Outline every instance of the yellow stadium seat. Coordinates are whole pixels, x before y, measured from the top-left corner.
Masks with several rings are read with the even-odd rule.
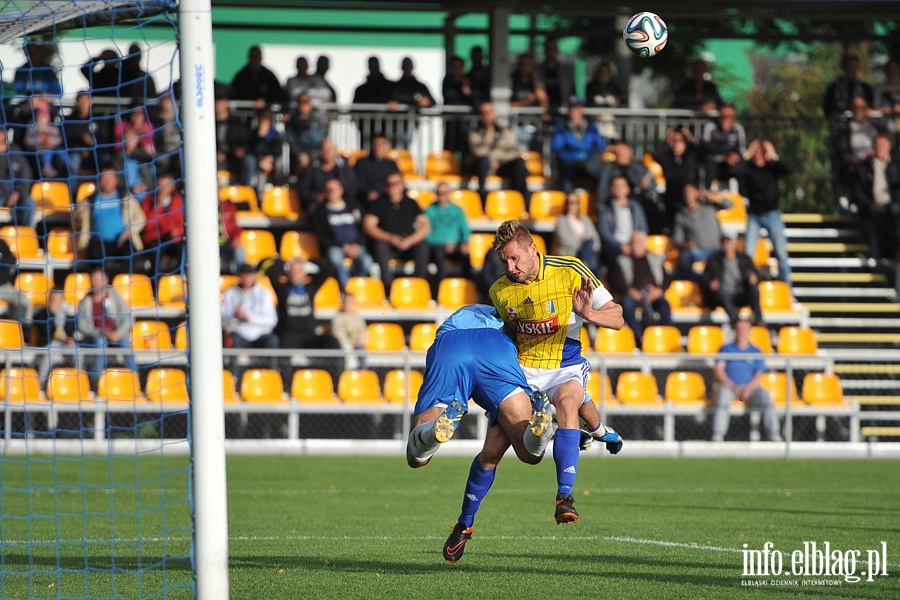
[[[597,212],[596,199],[595,194],[585,190],[579,194],[580,208],[581,214],[587,214],[595,223],[597,219]]]
[[[390,370],[385,376],[384,387],[384,396],[387,401],[393,403],[402,404],[406,402],[407,386],[409,389],[409,401],[411,405],[416,403],[419,390],[423,382],[423,377],[422,373],[416,370],[411,370],[408,383],[405,371],[401,369]]]
[[[763,312],[772,311],[789,311],[793,310],[793,304],[792,295],[790,287],[786,282],[780,281],[763,281],[758,284],[760,302],[760,306]]]
[[[477,270],[483,267],[486,254],[491,249],[494,238],[494,234],[486,233],[473,233],[470,237],[468,244],[470,257],[471,266]]]
[[[751,329],[750,338],[750,342],[761,350],[765,354],[771,354],[773,350],[771,334],[765,326],[761,325],[754,325]]]
[[[477,303],[478,298],[477,289],[474,281],[465,278],[457,277],[450,277],[442,280],[439,285],[437,303],[441,306],[451,309],[456,309],[462,306],[470,304]]]
[[[801,396],[803,401],[808,404],[817,406],[838,405],[845,405],[840,379],[836,374],[820,373],[809,373],[804,377],[802,387]]]
[[[671,373],[667,376],[665,390],[665,399],[679,406],[703,406],[707,404],[706,387],[703,377],[699,373],[682,371]]]
[[[785,326],[780,329],[778,335],[777,348],[779,354],[814,354],[818,351],[815,333],[812,329],[795,326]]]
[[[787,391],[787,377],[785,373],[777,372],[768,372],[762,375],[760,382],[760,386],[769,392],[776,407],[782,407],[786,405]],[[792,379],[790,383],[791,389],[791,400],[792,404],[796,405],[798,398],[797,388],[796,384]]]
[[[530,217],[536,221],[540,221],[555,222],[565,210],[566,196],[564,192],[556,190],[541,190],[532,193],[529,207],[530,211]]]
[[[11,252],[16,256],[18,260],[38,258],[43,257],[43,252],[40,248],[38,237],[36,232],[32,227],[7,225],[0,228],[0,237],[6,242],[9,247]]]
[[[333,379],[329,372],[319,369],[304,369],[295,372],[292,379],[291,392],[291,397],[301,403],[334,404],[340,402],[335,393]]]
[[[230,185],[220,189],[219,194],[219,198],[225,201],[229,201],[236,205],[245,205],[249,208],[243,209],[239,208],[239,213],[259,213],[259,206],[257,194],[254,188],[250,186],[240,185]]]
[[[422,211],[435,201],[436,196],[435,191],[423,189],[407,189],[407,195],[418,203]]]
[[[665,268],[671,270],[677,269],[679,262],[679,251],[670,237],[666,235],[656,234],[658,235],[651,235],[647,237],[647,250],[651,253],[663,256]]]
[[[172,349],[172,345],[171,334],[167,325],[163,322],[152,320],[143,320],[135,322],[132,328],[132,345],[135,350],[144,350],[151,351]]]
[[[716,213],[717,218],[722,226],[727,229],[729,227],[742,227],[746,225],[748,219],[747,210],[744,199],[740,194],[726,193],[725,196],[734,203],[730,208],[718,210]]]
[[[398,169],[405,179],[417,177],[418,175],[415,162],[409,150],[403,149],[390,149],[385,152],[385,157],[396,162]]]
[[[125,301],[132,309],[151,308],[156,306],[156,301],[153,294],[152,284],[148,276],[138,273],[131,274],[127,273],[120,273],[113,278],[112,285]]]
[[[330,277],[325,280],[317,291],[313,300],[314,310],[336,310],[340,309],[342,305],[340,287],[338,282],[334,277]]]
[[[262,201],[262,213],[271,218],[279,218],[291,220],[298,220],[300,217],[300,207],[299,198],[296,192],[286,185],[272,187],[265,190]]]
[[[629,327],[625,326],[621,330],[617,330],[605,328],[598,328],[594,345],[595,352],[603,353],[633,353],[636,349],[636,340],[633,332]]]
[[[646,353],[678,353],[682,351],[681,340],[681,334],[677,327],[666,325],[655,325],[645,329],[643,336],[642,347],[642,351]]]
[[[174,344],[176,349],[182,350],[186,350],[188,345],[188,340],[187,336],[186,323],[182,322],[176,326],[175,331],[175,340]]]
[[[144,401],[138,376],[136,372],[126,368],[110,368],[102,372],[98,383],[97,398],[109,402],[127,402]]]
[[[76,195],[76,203],[79,204],[84,200],[97,192],[97,186],[96,182],[89,181],[80,184],[77,190]]]
[[[546,256],[547,252],[546,241],[542,236],[538,235],[533,235],[532,238],[535,245],[537,252]]]
[[[173,274],[160,277],[158,284],[158,288],[157,293],[160,306],[164,308],[180,309],[184,310],[186,308],[187,286],[185,282],[180,274]]]
[[[495,190],[488,193],[485,206],[485,213],[488,219],[504,221],[510,219],[522,219],[526,211],[524,198],[520,192],[513,190],[507,190]]]
[[[411,351],[420,352],[426,352],[435,340],[436,333],[438,326],[434,323],[419,323],[413,326],[410,334],[409,347]]]
[[[7,349],[23,348],[24,344],[23,334],[21,326],[18,321],[10,320],[0,320],[0,348]]]
[[[50,182],[45,181],[33,183],[30,193],[36,204],[39,213],[43,208],[44,214],[61,213],[68,213],[71,209],[71,198],[68,183],[59,181]]]
[[[582,326],[580,331],[579,338],[582,347],[582,351],[586,353],[591,351],[591,345],[590,336],[588,331],[586,327]]]
[[[189,398],[185,372],[179,368],[154,368],[148,372],[145,389],[146,396],[149,401],[157,404],[174,403],[189,403]]]
[[[592,370],[589,375],[586,390],[595,404],[599,406],[602,400],[607,406],[616,402],[613,398],[612,391],[612,387],[609,375],[601,379],[600,373]],[[603,389],[601,389],[601,383],[603,383]]]
[[[724,334],[722,328],[718,326],[699,325],[690,328],[688,335],[688,343],[687,352],[697,354],[713,354],[717,353],[724,343]]]
[[[348,281],[345,287],[345,292],[354,296],[359,309],[370,309],[383,308],[386,302],[386,295],[384,285],[381,279],[369,277],[351,277]]]
[[[636,371],[628,371],[620,374],[618,378],[616,393],[616,398],[623,404],[635,405],[660,404],[657,382],[653,375]]]
[[[4,368],[0,373],[0,402],[22,403],[27,402],[38,402],[44,399],[41,390],[40,380],[37,371],[32,368],[11,367],[8,371]]]
[[[482,200],[478,192],[468,189],[458,189],[450,192],[450,200],[460,206],[465,214],[467,219],[470,221],[485,220],[485,215]]]
[[[755,266],[760,267],[768,267],[769,261],[771,257],[771,252],[768,240],[764,238],[760,237],[757,242],[757,247],[753,255],[753,261]]]
[[[92,400],[92,396],[89,379],[87,373],[79,369],[73,368],[56,368],[50,374],[47,385],[47,399],[54,402],[79,402]]]
[[[223,401],[227,404],[240,403],[241,399],[237,392],[235,384],[234,376],[228,369],[223,369]]]
[[[666,182],[662,166],[656,161],[650,153],[645,153],[643,157],[643,163],[651,173],[656,181],[657,185],[665,187],[666,186]]]
[[[400,277],[394,279],[391,285],[389,299],[391,304],[395,309],[406,310],[429,310],[434,308],[434,303],[431,294],[431,290],[429,282],[425,278],[411,277]]]
[[[236,285],[240,283],[240,277],[236,275],[220,275],[219,278],[220,293],[223,293],[227,289]]]
[[[245,252],[245,261],[250,264],[255,265],[278,254],[273,233],[267,230],[243,230],[240,236],[240,243]]]
[[[76,308],[81,299],[90,291],[91,287],[89,274],[85,272],[79,272],[77,273],[69,273],[66,277],[64,283],[64,292],[65,300],[74,308]]]
[[[52,259],[61,260],[74,260],[75,256],[75,247],[76,247],[72,230],[65,228],[53,228],[48,232],[46,240],[47,246],[47,253]]]
[[[525,161],[528,172],[528,183],[542,184],[546,182],[544,161],[541,153],[537,151],[528,151],[520,154],[520,157]]]
[[[269,277],[267,276],[259,276],[258,281],[259,285],[265,288],[268,292],[272,300],[276,307],[278,306],[278,299],[273,286]]]
[[[279,254],[282,260],[286,261],[292,258],[299,256],[308,260],[321,257],[321,252],[317,236],[311,232],[303,232],[290,230],[284,233],[281,241]]]
[[[402,351],[406,345],[404,333],[402,327],[396,323],[371,323],[367,325],[367,337],[365,348],[368,351]]]
[[[348,161],[349,166],[353,167],[359,159],[363,158],[367,156],[367,151],[363,149],[356,149],[354,150],[344,150],[340,151],[340,155],[344,157]]]
[[[381,388],[377,374],[370,370],[348,370],[341,373],[338,384],[338,396],[344,403],[384,403],[385,400],[381,393]]]
[[[462,179],[460,166],[454,153],[445,149],[444,151],[436,151],[429,154],[426,160],[425,176],[427,180],[438,182],[459,183]]]
[[[216,179],[220,187],[224,187],[230,185],[231,175],[229,170],[217,170],[216,175]]]
[[[28,298],[34,308],[41,308],[46,306],[48,293],[52,287],[52,283],[48,279],[44,272],[29,272],[23,271],[16,277],[15,284],[15,288]]]
[[[665,292],[665,296],[671,307],[674,312],[692,313],[699,314],[703,309],[703,301],[702,292],[699,284],[693,281],[685,280],[676,280],[671,282]]]
[[[241,396],[247,403],[286,403],[288,399],[285,393],[281,375],[276,371],[269,369],[250,369],[244,373],[241,383]]]

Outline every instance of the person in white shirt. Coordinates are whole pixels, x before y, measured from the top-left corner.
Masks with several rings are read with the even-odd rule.
[[[256,267],[249,264],[242,264],[239,270],[240,283],[225,290],[221,306],[221,314],[223,326],[226,336],[226,346],[229,338],[231,347],[240,348],[275,349],[279,348],[279,340],[274,330],[278,320],[274,299],[268,290],[258,282]],[[278,365],[276,357],[270,357],[270,368],[277,370]],[[240,379],[236,371],[234,375]]]

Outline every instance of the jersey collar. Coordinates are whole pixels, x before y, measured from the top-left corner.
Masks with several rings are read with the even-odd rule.
[[[546,256],[538,252],[538,254],[540,265],[539,271],[536,280],[542,280],[545,278],[546,264]]]

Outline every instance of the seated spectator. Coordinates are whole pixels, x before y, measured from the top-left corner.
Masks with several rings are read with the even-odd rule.
[[[241,185],[251,185],[256,172],[256,160],[252,150],[254,134],[250,127],[236,115],[232,115],[229,106],[229,95],[224,88],[217,88],[215,103],[217,169],[230,171],[234,182]]]
[[[160,96],[155,119],[159,126],[155,131],[156,163],[158,171],[168,171],[177,177],[181,175],[181,154],[182,142],[180,126],[177,119],[172,92],[167,92]]]
[[[262,64],[262,52],[259,46],[252,46],[248,52],[248,62],[234,77],[231,83],[232,98],[238,100],[255,101],[255,108],[260,109],[272,104],[284,102],[284,92],[276,75]]]
[[[326,182],[336,179],[340,182],[344,191],[344,197],[352,199],[356,197],[357,191],[357,185],[356,176],[343,157],[339,155],[336,147],[330,138],[325,138],[321,144],[319,158],[313,161],[308,168],[304,170],[299,186],[300,199],[305,213],[311,218],[326,199],[324,190]]]
[[[116,348],[131,348],[132,317],[130,308],[121,295],[109,283],[108,276],[102,267],[95,267],[90,274],[90,290],[80,301],[77,308],[76,326],[81,338],[78,346],[95,349]],[[107,368],[108,360],[107,354],[103,352],[98,355],[87,355],[86,360],[86,371],[95,383],[103,370]],[[137,369],[133,353],[124,354],[125,367],[132,370]]]
[[[715,189],[715,185],[726,188],[730,168],[737,164],[746,151],[746,136],[743,126],[737,123],[737,113],[733,105],[725,104],[720,109],[716,121],[708,123],[704,126],[701,138],[702,147],[705,157],[706,179],[706,186]]]
[[[344,294],[341,310],[336,313],[331,322],[331,331],[338,341],[345,353],[344,366],[345,370],[366,369],[365,345],[367,340],[367,325],[365,320],[356,310],[356,298],[351,294]]]
[[[282,150],[282,138],[274,127],[272,114],[269,109],[263,109],[257,112],[257,127],[253,152],[257,161],[257,180],[256,184],[257,194],[261,197],[267,187],[281,185],[283,181],[282,171],[279,167]]]
[[[442,95],[444,106],[473,108],[472,84],[464,72],[464,62],[462,57],[454,55],[448,62],[447,73],[442,82]],[[468,123],[461,115],[453,113],[444,113],[444,140],[443,149],[464,155],[468,152],[467,140],[468,134]]]
[[[274,331],[279,319],[274,300],[269,291],[258,282],[258,272],[254,266],[244,263],[238,270],[240,282],[224,291],[221,307],[221,315],[225,338],[225,346],[236,348],[276,349],[279,345],[279,337]],[[243,372],[234,357],[227,363],[239,382]],[[270,355],[268,368],[278,370],[278,359]]]
[[[733,323],[735,338],[733,342],[724,345],[719,349],[719,354],[737,354],[746,355],[746,359],[725,358],[716,362],[714,373],[714,378],[717,383],[712,431],[712,441],[719,442],[724,441],[730,422],[730,407],[735,400],[741,400],[750,408],[761,409],[763,426],[768,439],[775,442],[783,441],[777,416],[771,394],[759,384],[767,369],[762,358],[762,351],[750,342],[751,324],[748,320],[738,320]]]
[[[696,141],[688,130],[678,127],[667,131],[665,143],[660,145],[653,154],[653,158],[662,168],[665,181],[665,190],[662,195],[665,209],[665,223],[663,230],[671,230],[678,212],[684,206],[682,201],[684,187],[690,183],[699,181],[699,167],[697,145]]]
[[[840,129],[838,136],[838,153],[840,168],[841,187],[839,193],[849,196],[852,192],[852,188],[861,163],[872,156],[875,139],[883,130],[880,123],[871,116],[871,111],[863,98],[857,97],[852,100],[852,116]]]
[[[0,155],[6,158],[0,161],[0,205],[11,210],[12,224],[20,226],[32,227],[35,222],[36,202],[30,195],[30,189],[33,175],[31,165],[22,152],[17,146],[8,143],[6,130],[0,127]]]
[[[581,201],[575,192],[569,191],[566,196],[564,211],[558,218],[556,223],[551,254],[559,256],[573,256],[579,258],[591,271],[596,272],[599,266],[599,253],[601,246],[601,241],[596,227],[590,217],[581,213]]]
[[[665,257],[657,254],[649,253],[647,249],[647,234],[642,231],[636,231],[631,235],[631,255],[619,254],[610,282],[612,290],[619,295],[625,322],[634,332],[636,343],[640,348],[645,325],[672,325],[671,308],[665,297],[665,291],[668,286],[668,278],[663,265]],[[642,312],[641,319],[636,318],[638,307]]]
[[[611,273],[619,255],[623,254],[630,256],[632,251],[631,244],[632,236],[635,231],[648,232],[647,218],[640,204],[630,197],[631,188],[627,178],[621,175],[616,175],[610,183],[611,197],[608,203],[600,205],[597,226],[601,240],[601,251],[602,261]]]
[[[36,95],[52,96],[56,97],[61,96],[62,92],[58,74],[60,69],[52,65],[50,58],[54,51],[54,45],[31,42],[25,44],[24,49],[26,62],[16,69],[14,77],[14,87],[16,96],[22,96],[26,97]]]
[[[124,131],[123,148],[113,154],[110,163],[116,170],[124,175],[119,181],[119,191],[121,195],[132,194],[139,203],[154,185],[153,174],[153,156],[147,153],[141,143],[140,134],[130,128]]]
[[[299,161],[302,168],[307,168],[318,151],[327,133],[327,120],[322,111],[314,108],[310,96],[306,91],[296,96],[296,105],[287,117],[285,125],[285,132],[291,154],[292,160]]]
[[[309,90],[312,76],[309,73],[309,62],[307,57],[301,55],[296,58],[296,69],[297,71],[295,75],[287,79],[284,90],[286,98],[289,102],[297,99],[300,95],[308,92]]]
[[[146,220],[142,235],[146,255],[150,263],[149,272],[154,279],[159,273],[169,273],[180,269],[183,260],[184,244],[185,218],[183,198],[175,186],[174,176],[170,173],[163,173],[158,177],[156,192],[146,195],[141,204]]]
[[[471,278],[471,267],[468,246],[468,242],[471,232],[466,215],[460,206],[450,201],[450,190],[448,185],[442,181],[436,188],[436,200],[426,208],[424,212],[429,221],[431,230],[426,239],[430,252],[431,260],[436,266],[436,275],[432,284],[432,295],[436,297],[440,281],[444,279],[447,265],[445,261],[453,260],[461,263],[464,277]]]
[[[731,207],[733,203],[724,195],[700,190],[695,183],[687,183],[683,189],[684,206],[675,216],[672,237],[673,242],[679,250],[679,266],[678,275],[680,279],[698,280],[699,276],[693,269],[694,262],[705,262],[713,254],[721,250],[721,226],[716,215],[717,210]]]
[[[480,120],[475,129],[469,131],[468,138],[470,156],[468,161],[470,169],[478,179],[478,190],[484,200],[487,194],[486,183],[488,175],[492,174],[511,179],[511,188],[520,192],[528,203],[530,199],[527,186],[528,169],[525,162],[520,156],[516,134],[512,129],[497,122],[494,105],[488,101],[479,106]]]
[[[705,304],[712,309],[722,306],[727,314],[730,321],[735,322],[739,317],[738,308],[749,306],[758,325],[763,323],[758,290],[759,277],[751,258],[746,253],[738,252],[735,232],[725,230],[722,239],[722,250],[713,254],[708,258],[702,281],[702,288]]]
[[[900,212],[900,159],[894,151],[890,136],[881,133],[875,139],[874,154],[860,163],[856,175],[853,198],[864,226],[867,230],[872,256],[876,259],[896,260],[897,241]]]
[[[220,198],[218,205],[219,226],[220,258],[222,272],[236,273],[245,262],[245,252],[240,242],[242,228],[238,225],[236,217],[237,209],[234,203]]]
[[[687,79],[676,89],[673,108],[685,109],[695,111],[712,112],[723,102],[716,86],[711,80],[707,63],[701,59],[696,59],[691,63]]]
[[[585,119],[584,112],[584,103],[581,98],[573,96],[569,99],[568,118],[564,124],[557,125],[551,141],[551,149],[556,160],[558,172],[558,185],[565,193],[574,190],[576,178],[593,179],[584,166],[592,156],[602,153],[607,145],[596,124]]]
[[[595,70],[591,80],[587,83],[585,96],[586,98],[586,106],[593,108],[618,108],[624,104],[623,99],[624,96],[618,84],[615,80],[610,63],[606,62],[600,62]]]
[[[40,353],[37,370],[40,378],[42,388],[46,388],[46,382],[52,368],[59,364],[71,364],[74,354],[67,356],[53,352],[54,348],[75,347],[75,318],[74,308],[65,301],[65,295],[63,291],[58,289],[52,289],[48,294],[46,306],[35,312],[34,319],[36,325],[35,330],[37,335],[36,346],[42,348],[48,348],[47,352]]]
[[[413,60],[409,57],[403,57],[401,64],[401,77],[393,85],[392,100],[396,102],[410,107],[416,111],[422,108],[429,108],[435,104],[434,99],[426,85],[416,78],[413,74]],[[410,126],[410,118],[400,117],[397,128],[393,132],[393,140],[395,147],[400,147],[406,149],[410,147],[411,138],[414,128]],[[415,120],[414,125],[418,125],[416,117],[411,117]]]
[[[103,126],[92,118],[92,98],[89,91],[81,91],[77,94],[75,103],[70,112],[64,116],[62,125],[64,138],[69,152],[69,161],[73,174],[83,173],[92,174],[96,172],[96,166],[95,151],[98,144],[111,144],[111,139],[107,136],[103,136]]]
[[[478,289],[479,297],[481,303],[492,304],[489,292],[490,288],[495,281],[505,273],[505,266],[500,259],[497,251],[492,247],[487,250],[484,256],[482,270],[476,275],[476,285]]]
[[[385,183],[388,175],[400,172],[397,163],[385,155],[390,148],[387,136],[380,132],[376,132],[373,137],[371,151],[368,155],[358,159],[354,167],[357,184],[357,193],[356,200],[359,205],[365,209],[373,202],[386,193]]]
[[[321,251],[325,254],[335,271],[341,290],[345,289],[347,282],[351,276],[369,276],[373,260],[365,247],[362,231],[362,218],[358,208],[345,201],[340,180],[334,179],[325,183],[326,201],[313,217],[313,224]],[[345,259],[350,259],[352,263],[349,267],[344,263]]]
[[[656,203],[654,196],[657,186],[656,181],[652,174],[642,161],[635,158],[633,148],[623,141],[619,140],[610,146],[610,150],[615,154],[615,160],[611,162],[604,161],[601,155],[596,154],[587,162],[586,170],[597,178],[597,189],[596,200],[599,214],[600,207],[608,204],[611,196],[611,182],[616,177],[624,177],[629,184],[631,197],[640,204],[646,217],[649,229],[647,233],[657,233],[661,230],[664,219],[663,215]]]
[[[5,240],[0,237],[0,299],[6,303],[5,318],[20,322],[23,327],[23,335],[28,341],[31,324],[33,319],[33,306],[29,297],[18,290],[15,285],[15,280],[18,273],[18,262]]]
[[[137,139],[139,148],[147,155],[152,157],[156,154],[155,149],[154,130],[152,124],[148,121],[143,108],[139,108],[124,115],[121,119],[117,120],[113,132],[115,146],[115,150],[119,150],[123,147],[124,137],[133,137]],[[125,136],[126,131],[131,135]]]
[[[896,59],[891,59],[885,65],[885,79],[884,83],[876,88],[874,94],[875,99],[873,106],[880,112],[886,115],[891,115],[896,120],[900,114],[900,62]]]
[[[110,167],[106,167],[101,170],[97,191],[82,202],[75,211],[75,218],[79,251],[86,251],[89,259],[96,261],[106,260],[114,257],[127,259],[143,249],[141,234],[145,226],[146,219],[140,205],[132,194],[121,195],[119,189],[119,178],[116,170]]]
[[[389,265],[391,259],[407,260],[412,259],[415,264],[413,274],[416,277],[426,278],[429,256],[429,247],[425,240],[431,230],[430,222],[419,206],[417,202],[407,195],[402,176],[398,173],[387,176],[387,192],[385,196],[373,202],[363,220],[363,230],[372,245],[374,256],[380,268],[382,281],[388,291],[394,278]]]
[[[68,153],[64,144],[62,128],[54,121],[53,108],[46,97],[32,96],[29,101],[32,108],[29,122],[22,137],[22,146],[26,152],[33,153],[33,170],[37,179],[67,179],[71,171]]]

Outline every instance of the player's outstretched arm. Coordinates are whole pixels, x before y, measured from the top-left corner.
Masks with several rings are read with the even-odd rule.
[[[619,330],[624,326],[623,310],[621,306],[614,301],[610,300],[597,309],[593,309],[594,286],[588,277],[582,277],[582,285],[573,291],[573,306],[576,312],[584,319],[601,327]]]

